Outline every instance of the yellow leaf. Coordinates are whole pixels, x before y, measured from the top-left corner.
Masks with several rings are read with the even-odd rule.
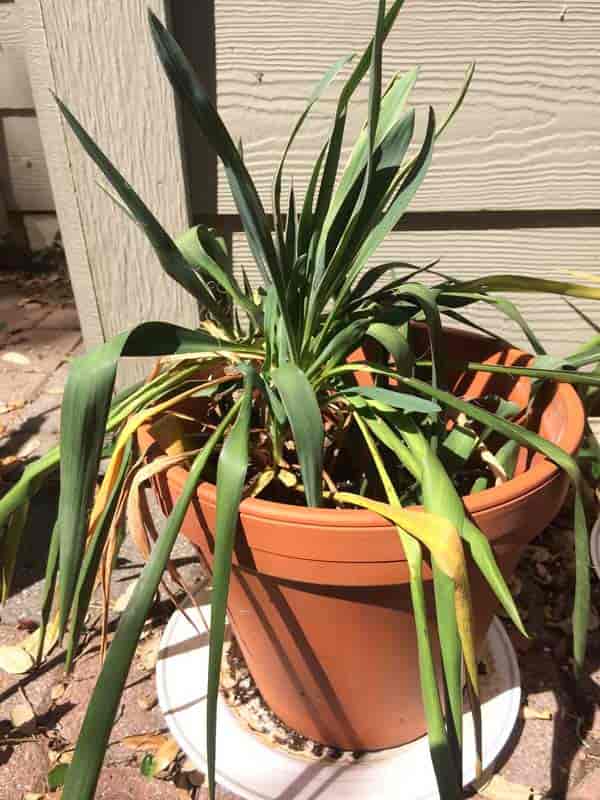
[[[14,364],[20,366],[30,365],[30,359],[26,356],[18,352],[8,351],[1,356],[2,360],[8,363]]]
[[[0,649],[0,669],[10,674],[22,674],[30,670],[34,666],[34,661],[30,654],[25,650],[18,646],[2,646]]]
[[[27,704],[19,704],[10,711],[10,718],[13,727],[23,733],[32,732],[36,726],[36,717],[31,707]]]
[[[538,710],[526,705],[521,707],[520,712],[520,716],[525,720],[529,719],[544,720],[548,721],[553,719],[553,713],[549,710],[546,709],[542,710]]]
[[[542,795],[529,786],[509,782],[500,775],[494,775],[491,780],[482,787],[478,789],[479,796],[488,800],[541,800]]]
[[[169,766],[175,759],[179,751],[179,746],[175,740],[169,737],[158,749],[154,757],[154,762],[152,770],[152,774],[155,775],[161,772]]]
[[[122,613],[126,608],[133,593],[137,584],[137,580],[131,582],[125,591],[114,601],[113,606],[113,610],[118,613]]]
[[[181,455],[186,449],[184,442],[184,428],[179,419],[173,414],[167,413],[158,419],[151,427],[151,433],[158,442],[160,447],[167,455],[172,456]]]
[[[49,653],[58,642],[59,634],[59,615],[57,611],[49,623],[46,630],[42,655],[44,658]],[[41,634],[41,629],[39,628],[23,640],[20,645],[34,660],[37,656]]]
[[[145,752],[156,753],[170,738],[163,734],[153,733],[145,733],[143,734],[127,736],[120,743],[129,749],[140,750]]]

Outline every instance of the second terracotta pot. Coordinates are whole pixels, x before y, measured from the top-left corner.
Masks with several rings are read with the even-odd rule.
[[[241,504],[228,609],[230,621],[249,668],[267,704],[288,726],[316,741],[347,750],[373,750],[401,745],[423,734],[426,726],[421,699],[416,640],[405,556],[394,527],[367,511],[304,508],[248,498]],[[516,477],[502,486],[465,498],[466,507],[491,542],[504,576],[510,577],[526,544],[546,527],[561,507],[567,488],[567,477],[543,457],[521,453]],[[583,433],[584,413],[575,390],[563,384],[555,388],[539,421],[539,432],[572,454],[577,450]],[[196,544],[209,565],[213,559],[216,487],[202,483],[184,521],[181,531]],[[498,363],[527,363],[526,354],[473,334],[446,330],[446,347],[461,358]],[[524,405],[529,394],[530,381],[480,373],[454,376],[455,392],[473,398],[493,391]],[[496,600],[472,564],[470,571],[477,640],[482,642],[496,607]],[[173,468],[160,478],[157,491],[167,512],[179,496],[188,473],[182,468]],[[430,626],[435,643],[431,572],[426,565],[424,577],[430,612]],[[143,447],[152,442],[148,427],[138,433]]]

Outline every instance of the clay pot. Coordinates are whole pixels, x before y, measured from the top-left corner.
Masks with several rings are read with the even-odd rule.
[[[368,511],[306,508],[247,498],[242,502],[228,607],[229,619],[250,670],[267,704],[287,725],[313,740],[347,750],[374,750],[403,744],[423,734],[426,728],[421,699],[415,630],[411,608],[408,571],[403,550],[393,526]],[[562,505],[568,486],[567,477],[545,458],[521,452],[516,477],[503,485],[465,498],[466,508],[490,541],[506,579],[511,576],[526,545],[549,524]],[[572,454],[578,449],[584,428],[584,412],[576,392],[568,385],[552,386],[537,428],[541,434]],[[478,335],[447,330],[445,344],[453,358],[509,364],[528,364],[530,356]],[[216,491],[213,484],[203,483],[181,527],[210,565],[214,543]],[[525,404],[531,381],[481,373],[454,374],[454,392],[472,398],[492,392]],[[478,643],[482,641],[498,604],[476,569],[471,565],[471,585]],[[157,490],[164,509],[168,511],[179,495],[188,473],[178,466],[162,476]],[[433,614],[431,573],[426,565],[424,575],[430,610]],[[143,447],[152,441],[147,427],[139,432]]]

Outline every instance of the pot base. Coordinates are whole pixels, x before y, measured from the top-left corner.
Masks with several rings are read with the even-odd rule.
[[[337,761],[308,759],[268,744],[242,724],[220,696],[218,705],[217,760],[217,781],[246,800],[333,800],[371,797],[375,800],[397,799],[399,785],[406,800],[434,800],[439,797],[425,737],[398,748],[365,754],[357,760],[343,758]],[[206,771],[205,701],[208,658],[207,624],[210,619],[210,605],[187,609],[187,618],[179,611],[174,614],[164,631],[156,671],[158,700],[171,734],[199,770]],[[484,659],[488,673],[481,676],[484,769],[489,769],[508,740],[518,716],[521,692],[518,665],[512,645],[499,619],[494,619],[487,636]],[[471,713],[466,713],[464,719],[464,777],[466,786],[474,779],[474,739]]]

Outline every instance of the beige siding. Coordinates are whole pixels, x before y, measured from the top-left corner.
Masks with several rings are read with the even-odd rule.
[[[189,296],[163,274],[143,234],[98,186],[99,173],[65,125],[49,93],[48,86],[61,96],[171,231],[180,229],[188,223],[187,196],[173,95],[159,68],[146,32],[147,3],[141,0],[124,4],[116,0],[100,4],[78,0],[21,0],[26,17],[27,46],[35,98],[65,247],[87,345],[94,344],[138,322],[152,318],[193,325],[198,321],[197,307]],[[154,0],[149,4],[161,16],[165,16],[165,0]]]
[[[413,99],[423,118],[426,104],[432,103],[440,114],[457,91],[467,62],[477,60],[477,70],[465,107],[436,149],[432,169],[413,205],[413,210],[584,208],[600,208],[600,1],[586,0],[570,3],[562,20],[563,2],[510,0],[500,3],[477,0],[414,0],[405,4],[386,46],[384,69],[386,78],[420,63],[423,70]],[[269,197],[271,176],[290,129],[313,85],[338,57],[364,46],[372,32],[376,4],[369,0],[304,0],[290,4],[274,0],[215,0],[218,104],[235,137],[243,136],[245,157],[265,199]],[[340,79],[300,135],[288,163],[296,185],[303,189],[320,144],[329,129]],[[358,108],[347,127],[354,137],[366,114],[367,86],[358,93]],[[221,169],[219,173],[219,212],[233,209]]]
[[[13,2],[0,2],[0,192],[7,211],[20,213],[53,211],[54,205],[33,99],[24,44],[24,35],[21,4]],[[37,234],[37,226],[25,226],[35,235],[28,241],[33,248],[48,244],[46,237]]]
[[[23,44],[23,34],[20,7],[12,2],[0,4],[0,109],[24,109],[29,110],[33,108],[33,101]]]

